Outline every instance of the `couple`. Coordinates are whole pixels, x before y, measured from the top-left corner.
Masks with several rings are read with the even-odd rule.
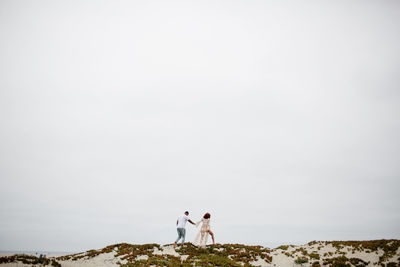
[[[193,243],[198,246],[204,248],[205,248],[208,238],[208,234],[210,234],[212,238],[213,243],[215,246],[214,234],[210,229],[210,219],[211,215],[207,212],[200,221],[196,223],[192,222],[188,217],[189,213],[188,211],[185,211],[184,215],[179,216],[176,222],[177,226],[178,237],[174,243],[174,248],[175,248],[178,241],[182,238],[182,245],[184,244],[186,232],[185,226],[188,221],[192,224],[198,226],[202,223],[202,226]]]

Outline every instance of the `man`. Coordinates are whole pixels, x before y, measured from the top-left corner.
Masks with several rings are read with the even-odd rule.
[[[190,220],[188,216],[190,212],[186,211],[185,211],[184,215],[179,216],[176,223],[177,227],[178,237],[174,243],[174,248],[175,250],[178,241],[182,238],[182,245],[184,245],[186,231],[185,228],[186,222],[189,222],[194,225],[196,224]]]

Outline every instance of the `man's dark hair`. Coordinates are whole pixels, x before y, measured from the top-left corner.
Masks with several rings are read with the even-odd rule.
[[[187,211],[183,212],[186,214],[189,214],[189,212]]]

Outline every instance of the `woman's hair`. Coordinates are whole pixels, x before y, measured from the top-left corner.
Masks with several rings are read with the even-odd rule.
[[[203,216],[204,219],[208,219],[212,216],[208,213],[207,213]]]

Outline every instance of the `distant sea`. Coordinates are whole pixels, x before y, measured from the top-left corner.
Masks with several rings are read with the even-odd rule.
[[[18,254],[24,254],[31,255],[40,256],[40,254],[45,255],[48,257],[55,256],[60,256],[72,254],[77,253],[79,252],[74,252],[56,251],[12,251],[0,250],[0,256],[4,256]]]

